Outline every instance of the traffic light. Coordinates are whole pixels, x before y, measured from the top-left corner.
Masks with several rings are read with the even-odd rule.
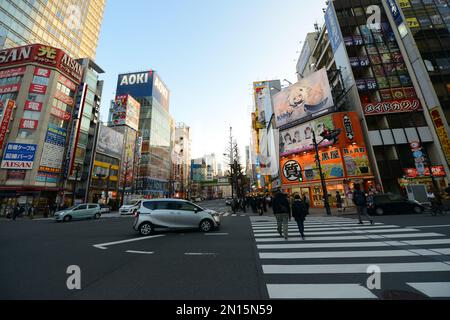
[[[301,169],[300,171],[298,181],[301,182],[303,182],[303,174]]]

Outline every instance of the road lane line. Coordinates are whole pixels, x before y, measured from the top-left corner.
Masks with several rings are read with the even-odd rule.
[[[423,293],[429,297],[432,298],[445,298],[450,297],[450,282],[431,282],[427,283],[408,283],[406,284],[417,290]]]
[[[408,228],[433,228],[446,227],[450,227],[450,225],[429,225],[427,226],[413,226],[409,227],[408,225]]]
[[[369,267],[375,263],[368,263],[366,264],[330,264],[308,265],[264,265],[262,266],[264,274],[366,274]],[[377,263],[377,265],[383,273],[397,273],[420,272],[450,272],[450,268],[449,261],[445,261],[443,262],[429,262],[407,263]]]
[[[154,235],[156,236],[152,236],[136,238],[124,240],[113,242],[106,243],[93,245],[93,247],[103,250],[104,250],[108,249],[106,247],[118,244],[127,243],[132,242],[145,240],[155,238],[162,237],[166,235]]]
[[[184,255],[189,256],[213,256],[218,254],[215,253],[184,253]]]
[[[378,297],[369,290],[359,284],[268,284],[267,287],[270,299],[378,299]]]
[[[206,233],[203,235],[208,236],[222,236],[229,235],[229,233]]]
[[[129,253],[138,254],[142,254],[151,255],[155,253],[153,252],[137,251],[132,250],[128,250],[125,252]]]

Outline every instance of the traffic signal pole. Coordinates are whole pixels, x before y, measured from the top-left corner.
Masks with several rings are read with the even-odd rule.
[[[324,198],[324,205],[326,212],[327,216],[331,216],[331,211],[329,203],[329,199],[325,178],[322,170],[319,152],[319,144],[317,143],[316,136],[314,130],[312,130],[313,138],[313,142],[315,150],[316,156],[316,164],[317,164],[320,176],[322,187]]]

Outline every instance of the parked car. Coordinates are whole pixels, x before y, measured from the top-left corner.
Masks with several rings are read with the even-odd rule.
[[[55,213],[55,219],[58,223],[60,221],[67,222],[72,220],[89,219],[99,219],[101,216],[101,208],[99,204],[80,204],[69,208]]]
[[[111,211],[111,207],[105,204],[100,204],[101,211],[102,215],[104,213],[110,213]]]
[[[175,199],[154,199],[150,200],[143,200],[140,204],[139,210],[135,213],[135,220],[132,228],[137,231],[143,236],[147,236],[154,233],[156,229],[198,229],[203,232],[210,232],[211,230],[219,228],[221,222],[220,215],[215,211],[202,208],[194,203],[185,200]]]
[[[141,201],[145,199],[137,199],[133,201],[132,201],[129,203],[120,207],[119,210],[120,215],[133,215],[138,209]]]
[[[389,194],[382,194],[373,196],[373,200],[368,207],[368,213],[372,215],[380,215],[396,213],[399,214],[404,213],[409,214],[414,213],[418,214],[423,212],[425,209],[423,205],[416,201],[409,200],[397,195]]]
[[[226,197],[225,203],[226,205],[230,205],[230,207],[233,201],[233,198],[229,197],[227,199]]]

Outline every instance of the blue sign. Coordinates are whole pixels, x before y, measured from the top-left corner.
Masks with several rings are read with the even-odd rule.
[[[131,95],[133,98],[148,97],[152,96],[153,92],[153,71],[149,71],[134,73],[123,74],[119,75],[118,81],[117,85],[116,96],[125,95]]]
[[[400,10],[396,2],[396,0],[386,0],[388,6],[394,20],[397,26],[398,26],[403,23],[403,18],[400,12]]]
[[[16,169],[31,170],[35,159],[35,155],[38,145],[34,144],[8,143],[5,150],[1,167],[3,169]]]
[[[332,47],[333,53],[336,53],[337,50],[341,44],[343,40],[343,38],[340,27],[338,23],[336,14],[333,3],[331,0],[330,3],[326,11],[325,16],[325,21],[327,29],[330,42]]]

